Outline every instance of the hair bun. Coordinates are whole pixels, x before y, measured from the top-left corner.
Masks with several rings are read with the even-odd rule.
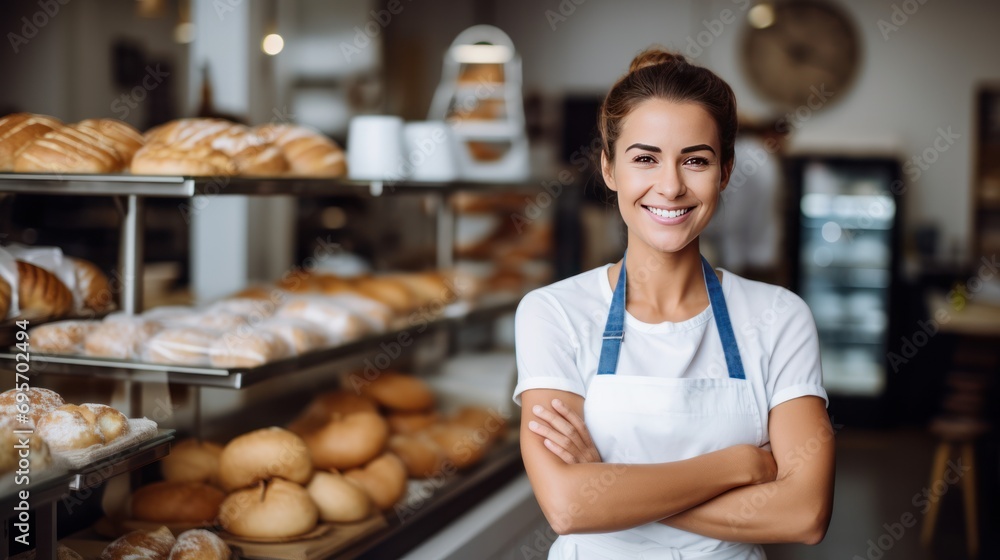
[[[632,61],[629,68],[629,74],[645,68],[662,64],[677,62],[682,63],[687,61],[683,55],[670,52],[662,48],[652,47],[638,54]]]

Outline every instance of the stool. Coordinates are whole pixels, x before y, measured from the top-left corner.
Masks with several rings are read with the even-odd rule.
[[[932,421],[930,431],[940,439],[933,463],[930,484],[931,489],[939,482],[943,480],[954,449],[959,451],[959,455],[969,470],[958,481],[963,490],[968,555],[975,559],[979,553],[978,506],[976,494],[976,475],[975,442],[990,429],[990,424],[982,419],[988,402],[987,398],[993,379],[993,374],[981,371],[950,371],[944,382],[951,389],[942,401],[943,413]],[[922,530],[921,541],[926,546],[931,545],[943,495],[930,503]]]

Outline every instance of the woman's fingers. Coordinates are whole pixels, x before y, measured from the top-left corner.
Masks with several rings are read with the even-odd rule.
[[[528,427],[531,431],[542,437],[547,448],[562,459],[567,463],[581,462],[574,452],[577,450],[570,451],[571,442],[564,436],[543,422],[533,421],[529,422]]]
[[[571,441],[576,448],[582,452],[586,449],[576,427],[560,414],[549,410],[541,405],[536,405],[533,409],[535,415],[544,420],[554,429],[560,434]]]
[[[557,398],[552,401],[553,408],[565,418],[568,422],[574,426],[580,439],[581,447],[588,454],[590,459],[597,462],[601,461],[599,454],[594,444],[584,421],[577,413],[568,407]]]

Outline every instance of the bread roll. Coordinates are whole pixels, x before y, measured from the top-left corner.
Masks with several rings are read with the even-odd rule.
[[[100,322],[94,321],[60,321],[44,324],[33,328],[29,331],[31,348],[37,352],[59,354],[78,354],[82,352],[85,338]]]
[[[154,363],[183,365],[190,366],[201,366],[208,365],[210,360],[210,352],[213,343],[218,337],[217,332],[205,329],[184,327],[166,329],[156,334],[144,344],[142,354],[143,360]]]
[[[97,431],[101,436],[105,444],[111,443],[116,440],[128,434],[130,431],[127,417],[122,413],[116,409],[103,404],[93,403],[85,403],[80,406],[90,411],[94,416],[94,424]]]
[[[500,415],[499,411],[473,406],[467,406],[461,408],[452,415],[449,419],[450,423],[470,428],[485,434],[493,441],[501,439],[506,435],[507,428],[507,424],[504,418]]]
[[[262,176],[275,176],[283,174],[288,168],[288,164],[281,150],[239,124],[235,125],[226,132],[213,139],[212,147],[221,151],[231,158],[235,173],[239,175]]]
[[[448,283],[446,279],[442,274],[435,272],[427,273],[399,274],[390,276],[405,285],[415,297],[415,307],[442,306],[449,304],[456,300],[458,296],[456,292]]]
[[[283,338],[272,332],[259,329],[252,329],[244,331],[226,333],[214,341],[210,349],[210,362],[213,367],[222,368],[251,368],[270,362],[286,358],[292,355],[291,348]]]
[[[12,290],[10,285],[4,278],[0,277],[0,321],[3,321],[7,316],[9,314],[12,300]]]
[[[201,524],[210,525],[214,523],[219,514],[220,507],[226,494],[217,488],[204,483],[194,482],[160,481],[136,489],[132,495],[131,504],[132,517],[137,520],[160,523],[183,524]]]
[[[170,553],[169,560],[229,560],[232,556],[232,552],[227,544],[216,534],[203,529],[191,529],[177,536],[176,543]]]
[[[310,479],[313,469],[309,450],[302,438],[287,430],[276,427],[270,427],[247,433],[234,439],[226,445],[220,457],[220,480],[224,488],[230,491],[254,485],[259,481],[278,477],[295,483],[304,484]]]
[[[346,159],[343,150],[333,141],[321,134],[305,127],[285,124],[271,124],[258,127],[254,131],[262,138],[273,143],[281,149],[289,165],[288,175],[315,177],[339,177],[346,174]]]
[[[19,399],[17,389],[10,389],[0,394],[0,416],[16,418],[26,404],[28,410],[27,416],[30,423],[22,429],[30,429],[36,426],[40,420],[50,412],[57,409],[65,404],[63,398],[57,393],[48,389],[37,387],[30,387],[27,391],[19,392],[25,395]]]
[[[117,317],[109,316],[89,332],[84,339],[84,353],[90,356],[123,359],[131,359],[141,356],[142,348],[149,339],[162,329],[161,324],[157,322],[135,317]]]
[[[14,171],[15,157],[19,152],[37,139],[51,131],[62,126],[59,120],[47,116],[25,113],[15,113],[0,118],[0,171]]]
[[[367,384],[361,386],[361,392],[383,406],[396,411],[411,412],[425,411],[433,407],[435,402],[434,396],[427,384],[418,378],[393,371],[384,371]]]
[[[289,430],[300,435],[317,430],[324,427],[335,417],[341,417],[359,412],[378,413],[378,408],[374,401],[362,396],[345,391],[335,391],[322,394],[314,398],[299,417],[294,420],[289,426]]]
[[[220,458],[223,450],[222,446],[211,442],[192,439],[187,439],[172,445],[169,455],[159,462],[164,480],[180,482],[199,482],[219,485],[219,470]]]
[[[96,425],[96,417],[93,412],[86,408],[73,405],[64,405],[48,413],[37,422],[36,435],[44,439],[52,450],[60,452],[86,448],[104,443],[104,439]]]
[[[83,259],[67,257],[73,266],[75,273],[75,289],[80,299],[83,308],[91,310],[97,313],[106,313],[115,307],[114,294],[111,289],[108,277],[94,264]]]
[[[206,314],[214,314],[219,313],[240,316],[244,317],[244,322],[253,325],[270,318],[274,315],[283,298],[276,298],[272,301],[265,301],[271,299],[265,289],[264,297],[231,297],[214,303],[206,310]],[[245,292],[252,289],[248,288]]]
[[[336,302],[321,298],[304,298],[291,301],[282,307],[278,312],[278,317],[283,317],[300,319],[316,325],[323,330],[327,338],[328,343],[334,345],[357,339],[368,332],[370,328],[366,321],[348,308]]]
[[[389,306],[392,311],[400,315],[404,315],[416,307],[417,301],[415,294],[408,288],[406,284],[392,277],[380,277],[373,276],[358,278],[353,285],[360,294]]]
[[[407,470],[400,458],[391,453],[385,453],[362,468],[349,471],[343,475],[358,482],[368,494],[375,506],[382,510],[389,509],[403,497],[406,491],[407,479]]]
[[[168,560],[170,552],[176,541],[175,537],[167,527],[163,526],[154,531],[140,530],[131,532],[110,543],[104,550],[100,556],[101,560]]]
[[[429,478],[442,473],[445,467],[446,456],[443,450],[435,441],[425,434],[411,435],[398,434],[391,437],[388,444],[389,449],[402,460],[406,467],[408,475],[413,478]]]
[[[76,123],[78,127],[100,136],[115,150],[122,162],[123,169],[128,167],[135,153],[145,143],[142,134],[130,125],[118,119],[106,118],[102,119],[87,119]]]
[[[50,318],[55,318],[67,315],[73,309],[73,296],[67,286],[53,274],[48,271],[29,263],[17,260],[18,276],[18,287],[20,314],[19,318],[34,320],[42,320]]]
[[[39,472],[51,465],[52,460],[48,446],[42,438],[37,436],[27,436],[23,434],[14,434],[15,430],[21,431],[31,428],[18,422],[14,416],[0,415],[0,474],[7,473],[18,469],[21,458],[19,454],[20,449],[14,446],[19,446],[22,438],[29,437],[29,454],[30,468],[32,472]]]
[[[113,146],[100,134],[89,128],[83,128],[78,125],[61,126],[45,134],[20,151],[15,158],[14,170],[18,172],[69,173],[108,173],[120,171],[123,167],[123,161]]]
[[[463,469],[473,466],[482,460],[489,448],[491,440],[483,434],[477,433],[477,430],[463,426],[445,423],[434,425],[424,432],[439,445],[445,453],[447,461],[459,469]]]
[[[367,493],[355,480],[344,477],[338,472],[317,471],[306,489],[318,508],[320,519],[327,522],[342,523],[347,523],[359,521],[367,517],[371,511],[371,501]]]
[[[222,504],[220,515],[221,526],[235,535],[258,538],[285,538],[305,534],[312,530],[317,524],[319,515],[317,507],[308,493],[302,486],[277,478],[266,483],[262,482],[258,487],[248,488],[231,493]]]
[[[303,437],[309,449],[314,465],[321,469],[349,469],[363,465],[381,453],[389,436],[388,425],[380,415],[369,412],[361,412],[342,416],[336,415],[325,425],[317,430],[305,433]]]
[[[387,415],[387,420],[393,434],[412,434],[425,429],[441,420],[441,416],[436,412],[423,412],[413,413],[395,412]]]
[[[313,324],[305,321],[286,318],[263,322],[258,328],[265,331],[271,332],[280,337],[288,344],[294,354],[303,354],[327,346],[327,338],[323,331]]]

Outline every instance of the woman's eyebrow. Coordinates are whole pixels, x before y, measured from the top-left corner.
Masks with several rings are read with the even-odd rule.
[[[650,145],[638,143],[636,143],[629,146],[626,150],[626,152],[634,148],[637,148],[643,150],[657,153],[661,153],[662,150],[658,147]]]
[[[715,150],[710,146],[706,144],[701,144],[697,145],[691,146],[681,149],[680,154],[685,154],[698,151],[705,150],[712,152],[714,154],[716,154]]]

